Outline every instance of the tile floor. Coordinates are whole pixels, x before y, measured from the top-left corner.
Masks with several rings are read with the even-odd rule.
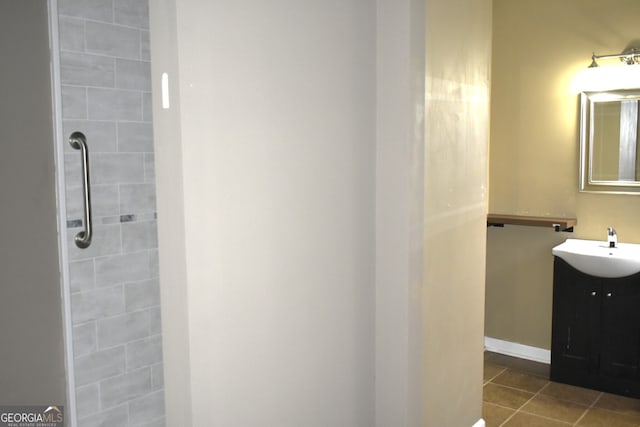
[[[561,427],[571,426],[594,427],[640,427],[640,400],[615,395],[548,381],[549,373],[548,365],[486,352],[484,369],[483,417],[487,427]]]

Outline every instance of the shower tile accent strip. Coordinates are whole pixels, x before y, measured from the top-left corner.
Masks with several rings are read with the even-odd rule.
[[[148,9],[148,0],[58,0],[60,36],[63,128],[65,136],[76,130],[86,133],[90,156],[94,235],[92,245],[84,251],[75,247],[72,239],[83,224],[82,186],[79,153],[65,144],[65,169],[67,208],[67,236],[69,243],[72,318],[78,425],[165,426],[157,239],[157,218],[155,204],[155,176],[152,123]]]
[[[157,219],[157,216],[155,212],[150,213],[132,214],[125,214],[117,216],[105,216],[97,218],[95,216],[93,219],[94,223],[103,224],[128,223],[142,222],[147,221],[152,221]],[[70,229],[75,228],[79,228],[83,227],[84,220],[80,218],[75,219],[67,219],[67,228]]]

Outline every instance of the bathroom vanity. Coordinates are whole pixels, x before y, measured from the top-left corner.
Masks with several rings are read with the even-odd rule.
[[[553,309],[552,319],[551,380],[604,391],[640,398],[640,272],[625,274],[637,269],[633,267],[623,268],[617,264],[630,266],[640,261],[640,245],[622,245],[618,248],[607,248],[606,242],[584,241],[569,239],[564,244],[554,248]]]

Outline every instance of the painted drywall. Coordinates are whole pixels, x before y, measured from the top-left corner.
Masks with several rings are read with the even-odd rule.
[[[26,2],[0,2],[0,53],[4,62],[0,69],[0,79],[3,83],[0,98],[0,138],[2,149],[0,157],[0,192],[2,199],[0,230],[0,339],[0,402],[4,405],[66,405],[66,383],[58,249],[53,127],[47,1],[41,0]]]
[[[306,3],[283,1],[248,8],[215,2],[208,3],[164,1],[151,3],[151,17],[161,273],[168,424],[193,425],[363,426],[472,425],[480,419],[482,372],[482,331],[486,200],[490,18],[489,3],[466,2],[432,5],[430,22],[422,0],[365,2],[361,1]],[[437,65],[451,55],[435,41],[439,31],[452,36],[464,32],[474,48],[445,68]],[[171,108],[160,108],[161,73],[168,73]],[[465,31],[448,30],[442,23],[456,21]],[[435,51],[429,74],[424,74],[430,50]],[[462,157],[465,167],[451,169]],[[452,240],[441,242],[441,232]],[[427,161],[433,172],[424,173]]]
[[[423,247],[424,161],[424,132],[425,18],[424,0],[388,0],[377,2],[376,59],[376,116],[375,227],[376,256],[375,265],[375,397],[375,425],[381,427],[392,425],[403,426],[423,425],[423,377],[422,305],[421,296],[424,273]]]
[[[154,88],[159,95],[159,73],[168,71],[171,90],[171,109],[163,111],[155,98],[160,249],[163,314],[169,425],[280,426],[370,426],[374,424],[374,284],[375,72],[375,10],[368,1],[302,2],[282,0],[268,3],[257,1],[240,3],[187,1],[151,4]],[[169,31],[172,39],[166,47],[159,44],[165,36],[154,36]],[[173,10],[173,22],[160,23],[171,15],[165,11]],[[188,395],[175,401],[171,399],[184,391]],[[182,362],[186,372],[178,372]]]
[[[424,251],[425,273],[423,295],[425,361],[424,365],[425,399],[425,426],[473,426],[481,417],[483,348],[484,286],[486,237],[485,224],[488,198],[487,189],[490,60],[491,52],[491,1],[461,0],[439,0],[427,2],[426,65],[426,110],[424,230],[425,236]]]
[[[493,13],[494,28],[492,74],[490,168],[490,212],[528,215],[577,217],[578,223],[573,234],[557,233],[544,229],[512,226],[488,229],[487,257],[486,336],[546,349],[550,349],[552,290],[552,247],[568,238],[606,239],[606,226],[615,226],[622,242],[640,242],[640,228],[637,224],[637,214],[640,204],[639,196],[580,193],[578,189],[578,97],[577,76],[589,65],[592,52],[600,54],[619,52],[637,37],[637,21],[640,16],[640,3],[634,0],[576,0],[556,1],[494,0]]]

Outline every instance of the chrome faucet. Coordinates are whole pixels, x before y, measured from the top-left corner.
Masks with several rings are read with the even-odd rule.
[[[615,229],[612,227],[608,227],[607,230],[608,237],[607,239],[610,248],[615,248],[617,243],[617,235]]]

